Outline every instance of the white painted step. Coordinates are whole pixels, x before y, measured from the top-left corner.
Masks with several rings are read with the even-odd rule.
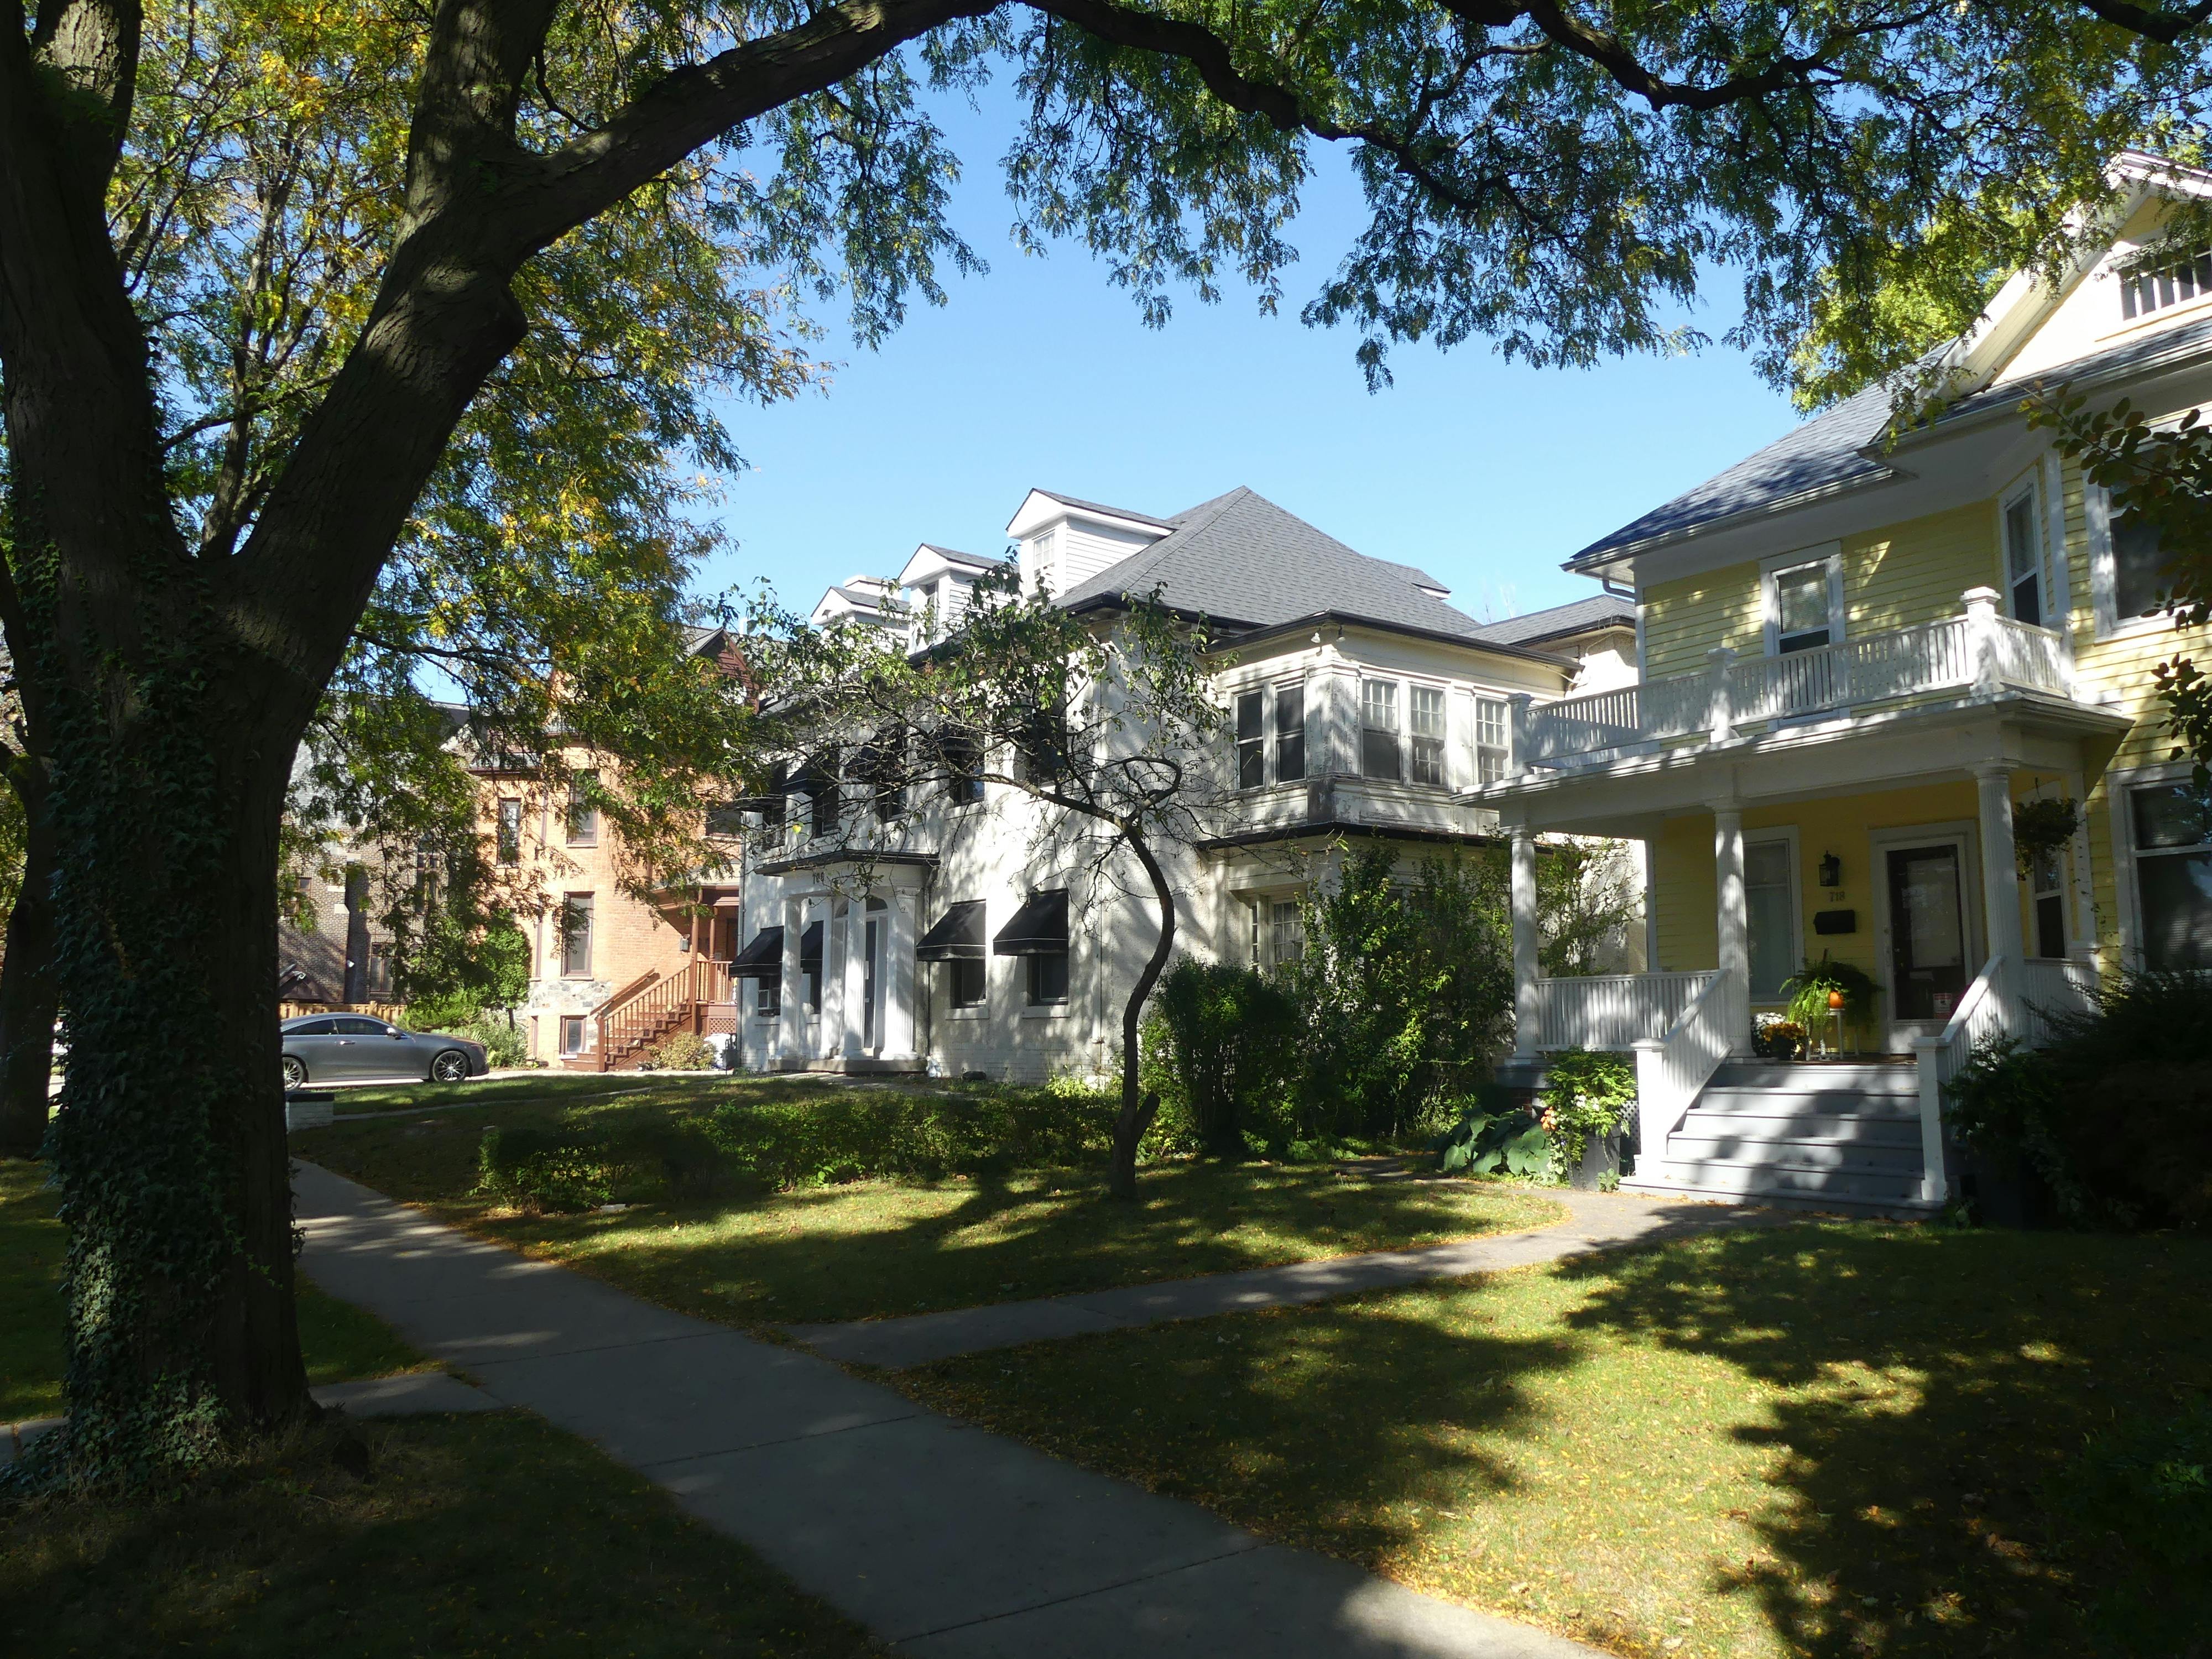
[[[1836,1142],[1747,1142],[1732,1138],[1702,1139],[1677,1134],[1668,1139],[1665,1160],[1670,1164],[1700,1166],[1723,1164],[1820,1172],[1835,1171],[1910,1179],[1917,1188],[1923,1166],[1919,1148],[1872,1146]]]
[[[1921,1144],[1918,1116],[1850,1113],[1838,1109],[1821,1114],[1711,1112],[1700,1104],[1686,1114],[1676,1133],[1703,1139],[1727,1135],[1750,1141],[1840,1141],[1918,1148]]]

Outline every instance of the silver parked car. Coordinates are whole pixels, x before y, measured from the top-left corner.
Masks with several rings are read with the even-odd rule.
[[[377,1080],[459,1082],[487,1073],[487,1054],[482,1044],[452,1035],[413,1033],[380,1019],[357,1015],[311,1015],[284,1021],[281,1026],[283,1083],[288,1091],[309,1083]]]

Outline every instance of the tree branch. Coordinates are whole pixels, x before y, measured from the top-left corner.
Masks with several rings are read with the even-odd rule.
[[[2118,27],[2166,46],[2173,45],[2184,34],[2212,19],[2212,0],[2203,0],[2180,11],[2140,6],[2129,0],[2081,0],[2081,3],[2094,15]]]

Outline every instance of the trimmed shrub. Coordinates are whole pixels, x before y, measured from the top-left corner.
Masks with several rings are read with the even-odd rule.
[[[1148,1046],[1155,1055],[1163,1114],[1200,1150],[1217,1158],[1245,1157],[1249,1136],[1272,1156],[1279,1156],[1292,1138],[1296,1122],[1286,1107],[1297,1067],[1297,1008],[1285,990],[1255,970],[1183,960],[1176,962],[1154,994]]]
[[[477,1190],[523,1208],[551,1212],[574,1212],[610,1201],[622,1171],[605,1139],[564,1128],[526,1126],[509,1128],[487,1127],[479,1141]]]
[[[2050,1189],[2063,1219],[2075,1226],[2212,1225],[2212,975],[2147,970],[2111,976],[2090,1012],[2051,1013],[2053,1042],[2034,1052],[2008,1038],[1978,1045],[1972,1060],[1946,1086],[1947,1115],[1960,1141],[1998,1162],[2032,1175]]]
[[[705,1070],[714,1066],[714,1054],[706,1039],[696,1033],[685,1031],[673,1034],[666,1038],[653,1051],[653,1063],[660,1068],[673,1070]]]
[[[1044,1089],[968,1096],[853,1095],[803,1103],[727,1103],[708,1119],[709,1132],[733,1170],[774,1188],[793,1188],[875,1178],[931,1178],[988,1170],[1069,1164],[1108,1152],[1116,1097],[1063,1085]]]

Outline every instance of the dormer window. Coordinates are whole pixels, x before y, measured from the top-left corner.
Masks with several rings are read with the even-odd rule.
[[[2121,305],[2124,319],[2132,319],[2212,293],[2212,247],[2179,255],[2154,256],[2121,275]]]

